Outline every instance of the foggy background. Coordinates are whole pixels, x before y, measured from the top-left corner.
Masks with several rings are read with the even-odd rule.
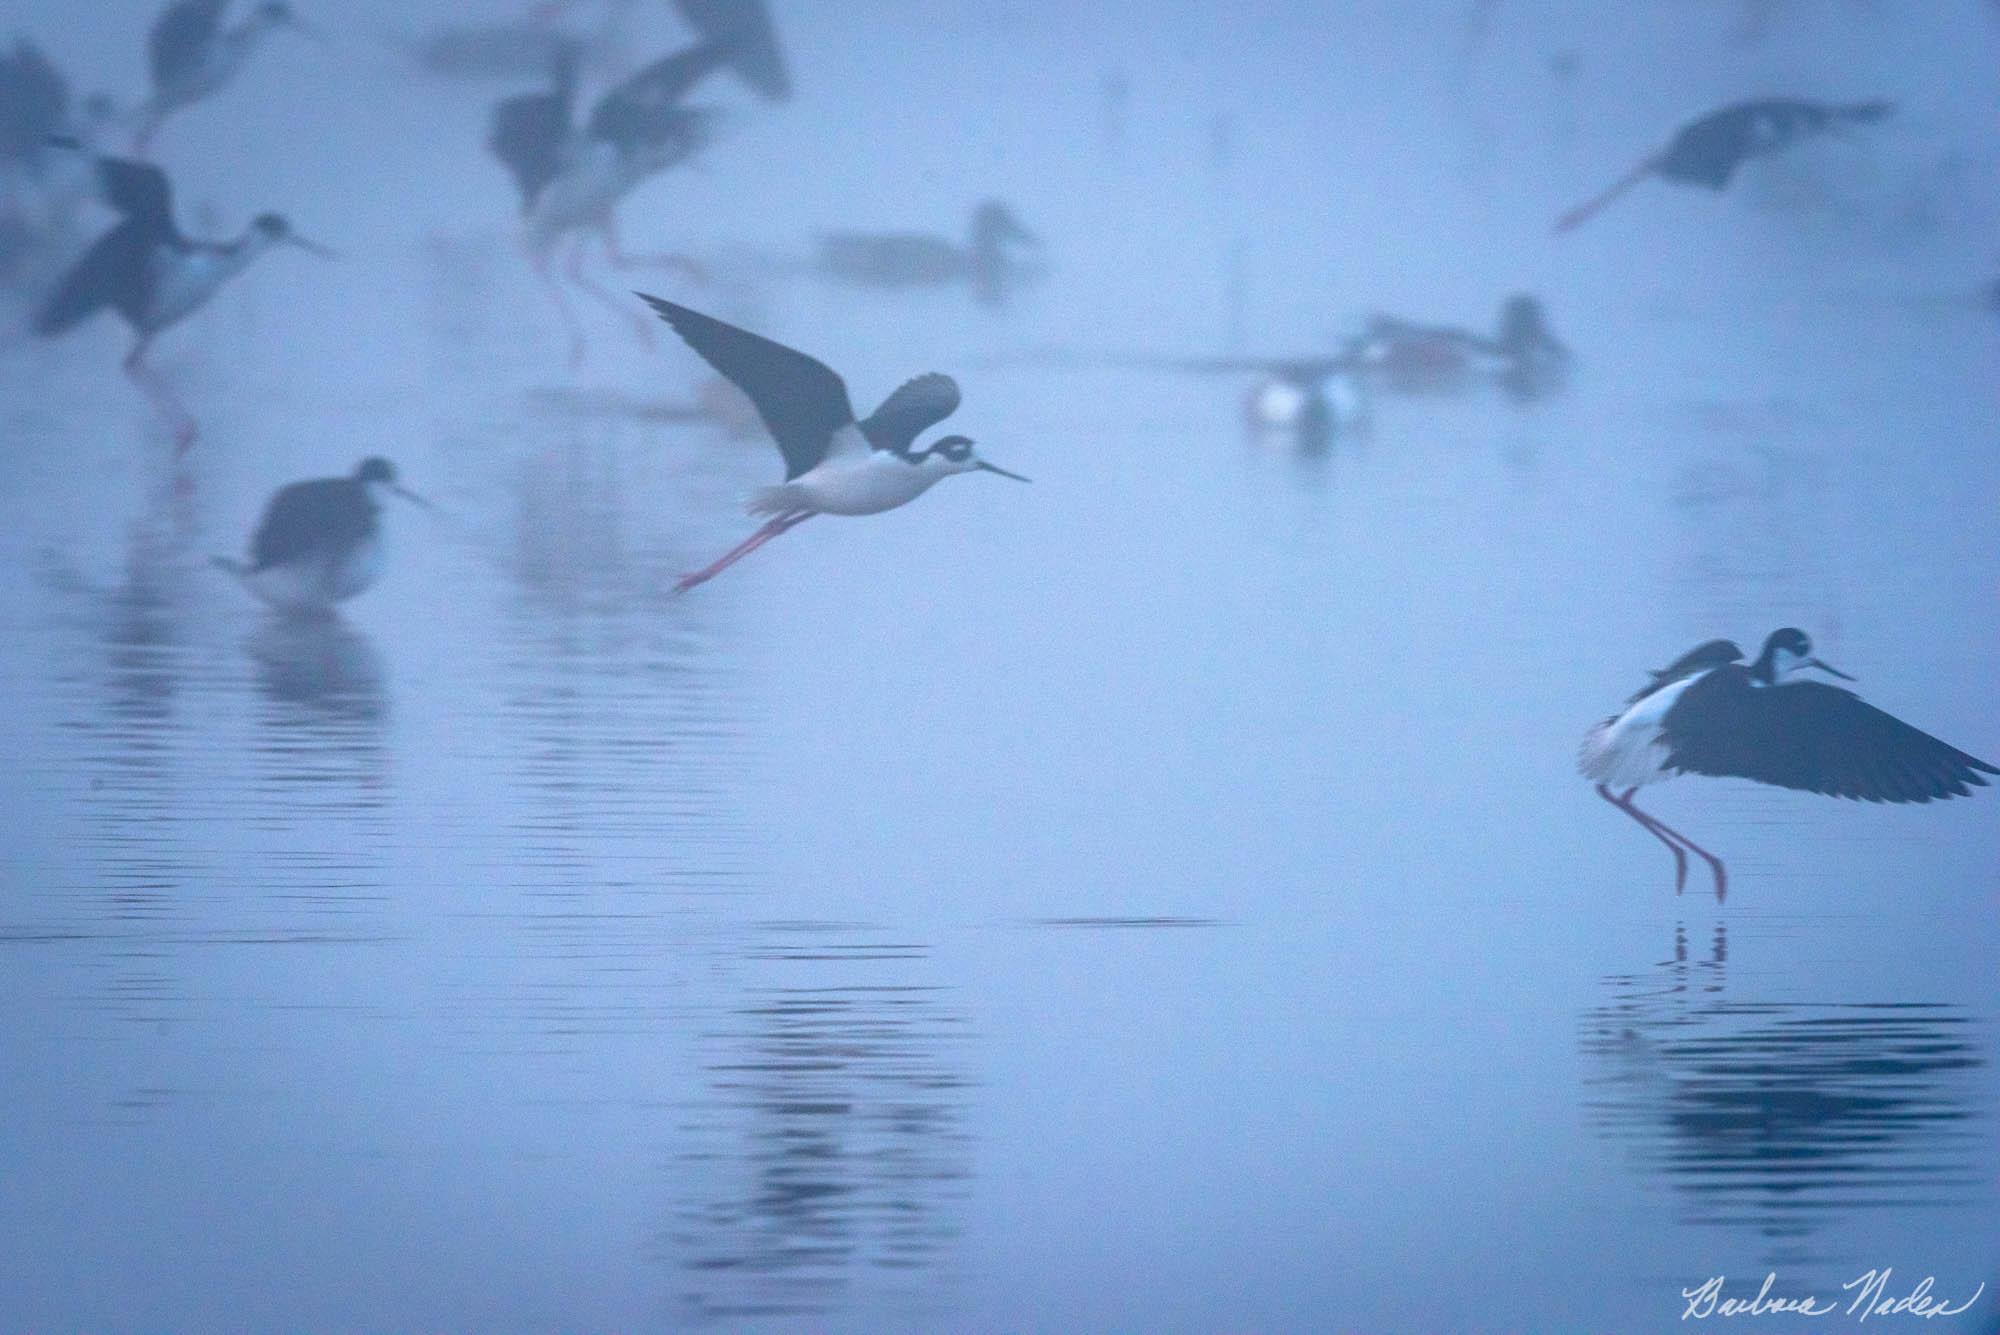
[[[523,6],[301,1],[325,46],[280,35],[155,142],[191,234],[225,236],[272,208],[344,258],[273,252],[160,343],[157,359],[204,421],[184,466],[117,367],[127,336],[109,319],[47,344],[20,333],[26,301],[0,296],[0,755],[0,1179],[0,1325],[22,1329],[1650,1330],[1680,1326],[1680,1292],[1713,1275],[1826,1295],[1871,1266],[1959,1301],[2000,1278],[1994,965],[2000,957],[2000,835],[1993,799],[1881,808],[1711,779],[1646,790],[1645,805],[1731,862],[1724,906],[1575,775],[1582,732],[1689,645],[1800,625],[1871,701],[1980,757],[2000,756],[1995,319],[2000,14],[1988,3],[1713,0],[918,5],[772,0],[797,92],[770,106],[721,77],[695,95],[731,113],[723,138],[620,210],[628,245],[696,254],[712,281],[648,274],[626,282],[741,322],[834,364],[863,411],[919,371],[953,373],[967,398],[950,424],[1033,487],[972,476],[885,516],[811,524],[682,599],[670,582],[749,532],[738,498],[780,475],[770,443],[664,413],[696,401],[708,372],[663,326],[651,351],[597,307],[581,369],[519,249],[514,186],[482,147],[491,103],[541,78],[447,79],[423,69],[408,44],[440,24],[516,20]],[[1578,361],[1566,393],[1525,406],[1488,392],[1375,401],[1371,426],[1316,454],[1244,438],[1241,381],[1107,364],[1118,355],[1328,352],[1375,309],[1483,329],[1513,291],[1536,293]],[[284,624],[206,562],[239,551],[273,489],[384,453],[440,510],[391,509],[388,573],[330,624]],[[1752,164],[1723,195],[1648,181],[1575,234],[1549,224],[1703,109],[1760,94],[1897,101],[1891,120]],[[954,290],[891,295],[822,283],[802,268],[828,229],[960,231],[980,199],[1001,197],[1047,242],[1048,274],[993,310]],[[33,34],[83,90],[138,95],[151,4],[0,3],[0,35]],[[635,61],[688,40],[668,5],[636,5]],[[1954,1328],[2000,1319],[1993,1287]]]

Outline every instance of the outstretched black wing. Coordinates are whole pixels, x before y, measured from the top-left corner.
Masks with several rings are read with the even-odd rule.
[[[676,118],[680,102],[694,86],[727,59],[727,49],[719,43],[704,42],[654,61],[606,93],[596,104],[589,119],[588,132],[591,137],[616,143],[640,142],[659,137]]]
[[[933,372],[913,378],[897,389],[859,426],[872,448],[908,455],[918,435],[950,416],[962,402],[959,388],[950,376]]]
[[[215,40],[227,0],[174,0],[160,15],[149,34],[148,51],[151,74],[155,90],[168,88],[187,79],[202,64],[205,54]]]
[[[685,20],[707,40],[727,47],[727,63],[739,78],[768,100],[780,101],[790,97],[791,83],[765,0],[677,0],[677,6]]]
[[[131,222],[147,229],[156,236],[176,242],[180,239],[172,214],[172,189],[166,173],[153,164],[127,159],[105,157],[97,159],[97,169],[105,202]]]
[[[253,572],[283,565],[315,553],[346,549],[361,543],[376,529],[376,507],[363,488],[349,479],[319,479],[289,484],[275,493],[252,539],[250,554]]]
[[[855,421],[846,386],[839,374],[809,355],[657,297],[638,294],[705,360],[749,396],[785,458],[787,482],[809,471],[824,459],[835,433]]]
[[[0,54],[0,160],[29,156],[40,150],[48,137],[61,133],[68,120],[70,97],[67,81],[32,41],[18,39],[11,57]]]
[[[34,332],[45,337],[61,334],[106,307],[114,306],[136,323],[149,303],[151,288],[150,258],[158,239],[152,229],[129,218],[98,239],[65,274],[33,318]]]
[[[1663,718],[1668,768],[1688,773],[1746,778],[1784,787],[1867,801],[1920,803],[1964,795],[2000,770],[1873,707],[1851,692],[1820,682],[1793,681],[1771,686],[1756,686],[1745,668],[1718,669],[1688,688]]]

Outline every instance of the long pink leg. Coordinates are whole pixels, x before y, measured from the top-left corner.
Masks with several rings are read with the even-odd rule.
[[[708,581],[725,569],[774,538],[812,517],[817,511],[804,510],[787,512],[771,520],[742,543],[702,570],[682,577],[676,584],[674,590],[678,595]]]
[[[124,368],[129,377],[142,389],[157,411],[167,418],[174,433],[176,458],[183,456],[198,438],[199,425],[172,389],[143,360],[150,340],[142,337],[133,347],[124,362]]]
[[[599,302],[628,322],[642,345],[649,351],[656,346],[655,321],[640,310],[634,302],[619,297],[587,276],[583,269],[585,250],[584,239],[580,237],[571,254],[567,272],[572,282]]]
[[[538,246],[531,240],[527,245],[528,256],[537,276],[549,292],[559,311],[569,340],[568,364],[573,371],[582,365],[586,350],[586,340],[581,322],[559,278],[552,270],[553,250],[564,240],[560,237],[546,246]]]
[[[608,259],[615,268],[622,270],[638,268],[663,269],[678,269],[696,283],[706,283],[708,279],[707,271],[697,262],[687,257],[670,253],[650,256],[632,256],[623,249],[619,225],[615,213],[606,218],[601,228]]]
[[[1650,827],[1660,833],[1677,841],[1709,864],[1714,877],[1718,903],[1725,901],[1727,889],[1727,874],[1725,865],[1720,859],[1686,836],[1649,813],[1642,812],[1630,802],[1635,789],[1627,793],[1625,807]]]
[[[1596,784],[1596,790],[1605,800],[1626,813],[1668,847],[1674,856],[1676,867],[1676,895],[1683,893],[1687,867],[1687,856],[1681,845],[1670,838],[1647,816],[1629,802],[1636,789],[1628,789],[1623,799],[1616,796],[1603,784]]]
[[[1625,175],[1601,193],[1567,211],[1554,224],[1553,230],[1558,233],[1566,232],[1581,225],[1655,170],[1659,159],[1655,155],[1644,159]]]

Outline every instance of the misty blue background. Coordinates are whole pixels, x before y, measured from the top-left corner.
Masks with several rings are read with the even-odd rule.
[[[159,349],[207,428],[179,486],[108,321],[53,346],[0,337],[0,878],[0,1327],[25,1330],[1667,1330],[1708,1275],[1823,1294],[1876,1265],[1958,1300],[2000,1279],[1994,966],[2000,955],[2000,831],[1992,794],[1923,809],[1862,806],[1724,781],[1668,785],[1647,805],[1731,861],[1731,900],[1673,896],[1667,854],[1574,774],[1581,732],[1691,643],[1797,624],[1880,705],[1982,757],[2000,756],[1996,412],[1996,15],[1987,4],[1818,3],[774,4],[799,93],[771,109],[718,82],[736,121],[701,165],[646,186],[622,212],[633,245],[696,250],[715,285],[651,284],[826,357],[870,403],[917,371],[951,371],[967,394],[953,425],[1034,487],[968,478],[885,517],[809,525],[683,600],[668,585],[745,533],[739,494],[777,476],[769,445],[629,409],[689,402],[705,372],[683,347],[640,348],[602,311],[581,373],[513,241],[513,187],[480,147],[488,104],[519,85],[421,74],[396,37],[511,8],[381,3],[302,6],[331,46],[273,38],[234,88],[169,124],[154,147],[207,231],[276,207],[345,260],[274,253]],[[1492,396],[1379,401],[1373,431],[1315,459],[1245,443],[1237,384],[1046,358],[1046,351],[1319,351],[1374,307],[1481,326],[1508,291],[1536,291],[1580,359],[1569,393],[1525,410]],[[381,452],[441,511],[392,511],[390,573],[331,626],[274,624],[205,558],[238,550],[272,488]],[[896,298],[815,284],[791,271],[821,228],[958,226],[990,194],[1048,239],[1052,273],[999,314],[949,292]],[[1695,111],[1765,92],[1899,101],[1893,121],[1756,166],[1721,197],[1648,183],[1569,237],[1548,225]],[[35,33],[84,87],[136,91],[149,5],[12,2],[0,28]],[[635,21],[641,55],[683,40],[663,5]],[[1108,75],[1130,83],[1121,134],[1106,127]],[[1993,1287],[1958,1329],[2000,1320]]]

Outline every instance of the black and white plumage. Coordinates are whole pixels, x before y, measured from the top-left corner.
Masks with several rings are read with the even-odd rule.
[[[488,148],[509,170],[519,191],[529,254],[558,304],[571,336],[571,362],[581,359],[584,337],[565,290],[551,270],[556,245],[578,233],[598,233],[613,265],[621,269],[670,266],[694,271],[695,265],[681,257],[633,258],[623,252],[616,224],[616,206],[641,183],[694,157],[713,140],[718,115],[713,109],[685,104],[687,95],[712,73],[726,68],[768,100],[789,96],[790,84],[763,0],[709,0],[706,4],[685,6],[701,40],[650,64],[603,93],[580,122],[577,117],[579,57],[574,48],[564,48],[555,60],[547,89],[506,99],[495,106],[489,123]],[[580,239],[568,256],[567,280],[594,298],[631,317],[641,338],[650,341],[652,328],[629,304],[588,280],[582,269],[584,254]]]
[[[1714,874],[1718,900],[1726,893],[1726,870],[1720,860],[1631,803],[1637,788],[1682,774],[1743,778],[1782,787],[1871,802],[1924,803],[1967,795],[2000,770],[1889,715],[1846,689],[1796,675],[1806,669],[1846,677],[1814,656],[1809,638],[1794,627],[1769,635],[1756,662],[1745,664],[1742,650],[1726,639],[1706,642],[1658,673],[1620,712],[1589,731],[1578,764],[1603,797],[1627,813],[1675,852],[1678,890],[1684,883],[1688,850],[1706,859]]]
[[[1566,212],[1554,225],[1557,232],[1576,228],[1648,175],[1720,192],[1728,186],[1741,166],[1753,158],[1777,153],[1808,137],[1850,126],[1878,122],[1892,113],[1894,104],[1883,99],[1839,105],[1791,98],[1763,98],[1733,104],[1708,113],[1681,127],[1663,148],[1645,158],[1603,192]]]
[[[755,492],[748,508],[752,514],[773,516],[764,528],[703,571],[685,577],[678,586],[680,592],[702,583],[767,541],[816,514],[865,515],[893,509],[917,498],[945,476],[983,470],[1020,481],[1028,480],[980,459],[970,439],[952,434],[918,450],[916,438],[957,410],[961,394],[951,377],[933,372],[905,382],[866,419],[857,419],[844,380],[829,367],[806,354],[672,302],[640,295],[700,356],[750,397],[786,462],[785,482]]]
[[[237,576],[252,593],[281,612],[318,613],[358,594],[376,582],[381,566],[381,495],[394,493],[420,505],[428,503],[399,485],[393,465],[387,459],[373,456],[362,461],[350,476],[307,480],[286,485],[273,495],[251,540],[247,562],[215,557],[215,564]]]
[[[235,77],[253,49],[270,33],[286,28],[310,36],[315,31],[302,22],[283,0],[264,0],[234,25],[224,23],[230,0],[173,0],[160,13],[148,34],[147,53],[153,94],[142,113],[135,150],[142,153],[167,116],[219,91]]]
[[[1432,392],[1459,388],[1482,376],[1518,399],[1534,399],[1558,387],[1566,376],[1572,357],[1566,345],[1555,335],[1542,302],[1531,294],[1515,293],[1503,301],[1491,336],[1455,326],[1423,324],[1383,313],[1372,317],[1358,342],[1357,361],[1372,381],[1401,392]]]
[[[116,310],[137,335],[124,367],[173,422],[178,448],[185,449],[194,440],[198,427],[177,398],[145,365],[145,354],[153,338],[201,308],[225,284],[271,247],[286,243],[327,257],[332,252],[297,235],[280,214],[261,214],[236,240],[220,243],[193,241],[181,233],[174,217],[171,185],[165,173],[151,164],[118,158],[99,158],[96,167],[104,200],[123,217],[73,264],[35,315],[34,331],[43,337],[59,336],[104,309]]]
[[[1339,353],[1317,355],[1185,357],[1123,356],[1112,359],[1114,364],[1146,367],[1202,375],[1250,376],[1253,381],[1243,401],[1244,422],[1252,434],[1284,433],[1303,451],[1323,449],[1339,434],[1359,427],[1367,420],[1368,398],[1358,374],[1361,368],[1358,343]]]
[[[818,268],[822,275],[848,283],[885,288],[943,286],[968,282],[979,301],[998,306],[1011,288],[1034,272],[1021,247],[1041,247],[1040,237],[1025,227],[1005,203],[988,199],[976,208],[963,244],[948,237],[921,233],[831,233],[821,236]]]

